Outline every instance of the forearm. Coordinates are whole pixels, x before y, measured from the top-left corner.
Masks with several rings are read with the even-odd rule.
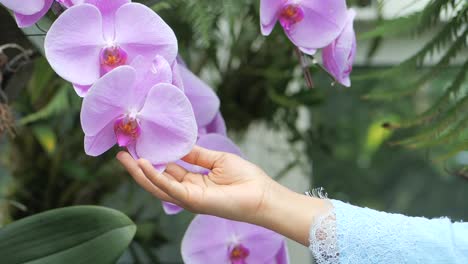
[[[293,240],[306,246],[309,246],[309,235],[310,229],[316,218],[328,212],[333,208],[329,201],[308,196],[296,193],[274,182],[271,186],[270,190],[266,195],[265,199],[258,217],[253,224],[256,224],[281,234]]]

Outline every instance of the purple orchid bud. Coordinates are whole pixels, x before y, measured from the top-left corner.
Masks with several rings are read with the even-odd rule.
[[[136,69],[130,66],[121,66],[110,72],[100,79],[91,87],[83,101],[81,113],[81,122],[85,137],[85,152],[91,156],[99,156],[116,144],[123,147],[127,147],[135,158],[145,158],[161,171],[167,163],[177,161],[189,152],[194,146],[197,136],[197,128],[195,118],[189,101],[180,89],[168,83],[153,84],[157,78],[148,78],[148,74],[144,74],[141,69]]]
[[[260,17],[262,34],[266,36],[270,34],[278,21],[279,21],[289,39],[305,53],[313,55],[317,50],[326,46],[332,42],[337,37],[344,27],[346,20],[346,0],[341,0],[261,0],[260,5]]]
[[[54,0],[31,0],[27,1],[21,0],[23,1],[15,0],[0,0],[0,3],[14,12],[15,18],[17,23],[20,28],[28,27],[35,24],[37,22],[45,15],[53,4]]]
[[[207,126],[215,117],[219,110],[220,106],[220,101],[215,92],[205,83],[185,67],[181,66],[179,68],[181,77],[185,91],[186,96],[188,97],[193,107],[198,126],[203,127]]]
[[[232,221],[212,216],[204,215],[197,215],[188,228],[183,239],[181,251],[184,263],[189,264],[203,264],[207,263],[230,264],[265,263],[285,264],[289,263],[286,245],[283,237],[269,230],[250,224]],[[216,231],[213,233],[214,227]]]
[[[200,135],[196,145],[212,150],[226,152],[238,155],[239,156],[243,156],[241,151],[230,139],[225,136],[217,134],[206,134],[204,135]],[[190,172],[205,175],[209,173],[208,169],[193,165],[180,160],[175,163],[183,167]],[[163,202],[163,208],[166,214],[170,215],[174,215],[180,213],[184,209],[174,204],[166,202]]]
[[[157,55],[162,56],[171,66],[177,55],[177,40],[173,31],[153,10],[139,3],[130,3],[130,0],[115,0],[111,1],[93,0],[85,0],[84,3],[73,6],[65,11],[55,22],[50,29],[45,40],[45,50],[46,56],[51,66],[60,76],[73,84],[79,95],[84,96],[91,85],[106,73],[117,67],[130,64],[139,55],[148,60],[152,60]]]
[[[350,9],[347,14],[347,19],[346,26],[338,37],[328,46],[323,49],[322,55],[325,68],[334,76],[337,82],[347,87],[351,87],[350,75],[352,71],[357,46],[356,41],[356,37],[353,26],[354,20],[356,13],[354,10]]]

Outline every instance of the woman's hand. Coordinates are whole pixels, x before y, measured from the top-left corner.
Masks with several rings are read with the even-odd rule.
[[[236,155],[213,151],[196,146],[183,160],[188,163],[211,170],[208,175],[204,175],[192,173],[175,164],[169,164],[165,172],[160,175],[147,160],[135,161],[127,152],[120,152],[117,157],[120,161],[140,185],[159,199],[176,204],[193,212],[213,215],[234,220],[249,222],[257,222],[263,213],[266,199],[270,196],[269,192],[275,182],[258,167]]]
[[[208,175],[204,175],[192,173],[175,164],[169,164],[165,172],[161,174],[157,172],[149,162],[145,160],[135,161],[127,152],[120,152],[117,157],[139,185],[155,196],[164,201],[173,203],[193,212],[212,215],[233,220],[247,222],[267,228],[308,246],[308,235],[310,227],[317,215],[325,213],[331,208],[329,202],[299,194],[293,192],[275,182],[259,168],[253,164],[233,154],[213,151],[196,146],[183,160],[188,163],[211,170]]]

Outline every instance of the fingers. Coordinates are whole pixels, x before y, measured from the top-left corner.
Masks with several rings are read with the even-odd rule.
[[[174,163],[171,163],[167,165],[165,172],[170,175],[177,180],[177,181],[182,182],[184,179],[189,173],[186,169]]]
[[[176,204],[180,203],[159,188],[152,183],[145,175],[141,168],[139,167],[137,162],[133,159],[131,155],[126,152],[118,152],[117,158],[138,184],[150,193],[162,200]]]
[[[178,201],[178,204],[187,202],[187,198],[188,194],[187,189],[179,182],[166,173],[159,174],[148,161],[144,160],[139,160],[138,163],[139,166],[148,179],[157,187],[174,199]]]
[[[210,150],[197,146],[195,146],[190,153],[183,158],[182,159],[183,161],[196,165],[212,170],[214,167],[216,162],[223,157],[224,153]]]

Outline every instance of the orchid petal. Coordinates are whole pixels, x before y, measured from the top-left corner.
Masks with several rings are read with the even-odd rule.
[[[228,254],[230,247],[234,246],[238,243],[249,250],[249,256],[244,260],[248,263],[269,263],[276,255],[282,247],[284,239],[279,235],[269,230],[250,224],[232,221],[212,216],[204,215],[197,215],[188,228],[182,242],[182,256],[185,263],[190,264],[213,263],[224,263],[229,264]],[[213,232],[213,226],[216,226],[216,232]]]
[[[32,15],[42,10],[45,4],[45,0],[35,0],[31,1],[17,0],[0,0],[1,5],[2,4],[9,9],[10,9],[14,12],[19,13],[25,15]]]
[[[20,28],[23,28],[31,26],[38,22],[49,10],[54,0],[45,0],[45,2],[42,9],[36,13],[30,15],[26,15],[22,13],[16,12],[15,13],[16,22]]]
[[[217,134],[207,134],[205,135],[201,135],[198,141],[197,140],[197,145],[202,147],[208,149],[221,152],[225,152],[233,154],[240,156],[244,156],[243,155],[241,151],[230,139],[225,136]]]
[[[81,113],[81,122],[84,133],[88,136],[95,136],[109,123],[125,113],[131,108],[131,103],[128,95],[132,93],[131,87],[134,85],[136,73],[134,69],[128,66],[122,66],[107,74],[97,81],[89,91],[83,101]]]
[[[185,91],[185,86],[184,88],[183,80],[181,74],[179,62],[177,60],[173,62],[172,69],[173,77],[172,84],[177,87],[181,89],[183,91]]]
[[[83,0],[57,0],[57,2],[58,2],[66,8],[70,8],[72,6],[83,3],[85,1]]]
[[[145,94],[147,94],[152,87],[157,84],[162,83],[166,83],[171,84],[173,76],[172,70],[170,64],[162,56],[156,55],[152,61],[145,58],[141,56],[137,56],[130,65],[136,69],[137,75],[136,80],[137,86],[142,86],[146,89]]]
[[[304,15],[303,20],[293,25],[290,30],[286,30],[286,33],[291,40],[296,46],[305,48],[306,50],[323,48],[332,42],[341,32],[346,22],[346,1],[342,0],[329,0],[325,1],[321,0],[309,0],[307,1],[301,1],[300,4],[304,11]]]
[[[130,96],[131,100],[137,109],[141,109],[144,105],[146,96],[152,87],[160,83],[166,83],[170,84],[172,81],[172,73],[171,68],[169,64],[162,56],[156,55],[153,60],[148,60],[141,56],[137,56],[132,62],[130,66],[132,66],[136,71],[136,84],[133,89],[133,92]]]
[[[201,264],[212,263],[229,264],[230,262],[228,258],[228,245],[225,244],[232,235],[229,221],[217,217],[204,215],[197,215],[190,224],[186,231],[181,244],[181,252],[184,263],[189,264]],[[216,228],[216,232],[212,232],[214,225]]]
[[[157,165],[164,164],[178,160],[188,153],[193,147],[197,137],[197,127],[192,109],[189,101],[180,89],[170,84],[158,84],[150,90],[147,96],[145,104],[139,114],[142,132],[137,142],[136,149],[139,156],[148,160],[153,164]]]
[[[274,263],[279,264],[288,264],[289,262],[289,255],[287,246],[285,241],[284,240],[280,249],[275,257],[276,262]]]
[[[110,1],[106,0],[86,0],[85,2],[93,5],[97,7],[102,15],[103,21],[103,26],[104,38],[109,41],[111,41],[114,39],[115,27],[114,29],[115,21],[115,15],[118,9],[123,5],[131,2],[131,0],[114,0]]]
[[[209,172],[209,170],[205,168],[195,165],[188,163],[182,160],[177,160],[179,161],[174,162],[178,165],[182,167],[188,171],[194,173],[203,175],[207,175]]]
[[[104,153],[110,149],[115,145],[116,141],[116,137],[114,131],[114,126],[113,122],[108,123],[97,135],[93,136],[85,136],[85,140],[84,144],[85,148],[85,153],[90,156],[96,157]]]
[[[218,112],[215,117],[204,129],[205,129],[205,133],[209,133],[207,134],[213,133],[222,135],[227,136],[227,129],[226,124],[223,117],[222,116],[221,112]]]
[[[87,93],[91,87],[91,85],[85,85],[73,84],[73,87],[75,91],[79,97],[85,97]]]
[[[53,24],[49,30],[45,40],[45,54],[51,66],[59,76],[73,83],[81,85],[92,85],[100,76],[100,69],[99,56],[101,49],[105,44],[102,35],[102,18],[100,12],[95,6],[87,4],[83,4],[74,6],[64,12]]]
[[[278,12],[284,2],[281,0],[261,0],[260,3],[260,14],[261,30],[263,35],[265,36],[270,35],[278,19]]]
[[[183,211],[184,209],[177,205],[167,202],[162,202],[163,209],[166,214],[169,215],[175,215]]]
[[[324,48],[322,53],[324,65],[327,70],[335,77],[336,81],[347,87],[351,85],[350,77],[349,77],[352,70],[352,66],[355,58],[356,50],[356,38],[355,33],[353,27],[353,22],[356,14],[354,10],[349,10],[347,24],[338,38],[328,46]]]
[[[157,54],[163,56],[170,64],[174,61],[177,55],[177,40],[175,35],[171,28],[152,10],[146,6],[138,3],[131,3],[121,6],[118,10],[115,19],[115,42],[119,44],[128,54],[130,62],[136,55],[141,55],[146,58],[153,59]]]
[[[173,80],[173,76],[172,69],[170,65],[165,58],[159,55],[156,55],[152,62],[151,60],[150,66],[147,68],[147,72],[144,79],[145,79],[146,84],[150,87],[160,83],[166,83],[171,84]]]
[[[188,97],[192,105],[197,121],[198,127],[203,127],[209,124],[215,117],[219,109],[220,105],[220,101],[215,92],[206,84],[189,70],[184,67],[180,67],[180,71],[184,86],[186,96]]]
[[[311,55],[315,55],[317,51],[317,49],[310,49],[302,47],[299,47],[300,51],[301,51],[306,54]]]
[[[141,157],[139,157],[136,152],[136,147],[134,143],[127,146],[127,150],[130,155],[131,155],[133,159],[137,160]]]
[[[250,250],[250,255],[246,260],[251,263],[269,263],[269,261],[275,257],[281,248],[284,242],[284,238],[280,235],[270,230],[254,225],[249,224],[230,221],[232,223],[231,228],[238,239],[242,245]],[[269,254],[264,253],[269,251]]]

